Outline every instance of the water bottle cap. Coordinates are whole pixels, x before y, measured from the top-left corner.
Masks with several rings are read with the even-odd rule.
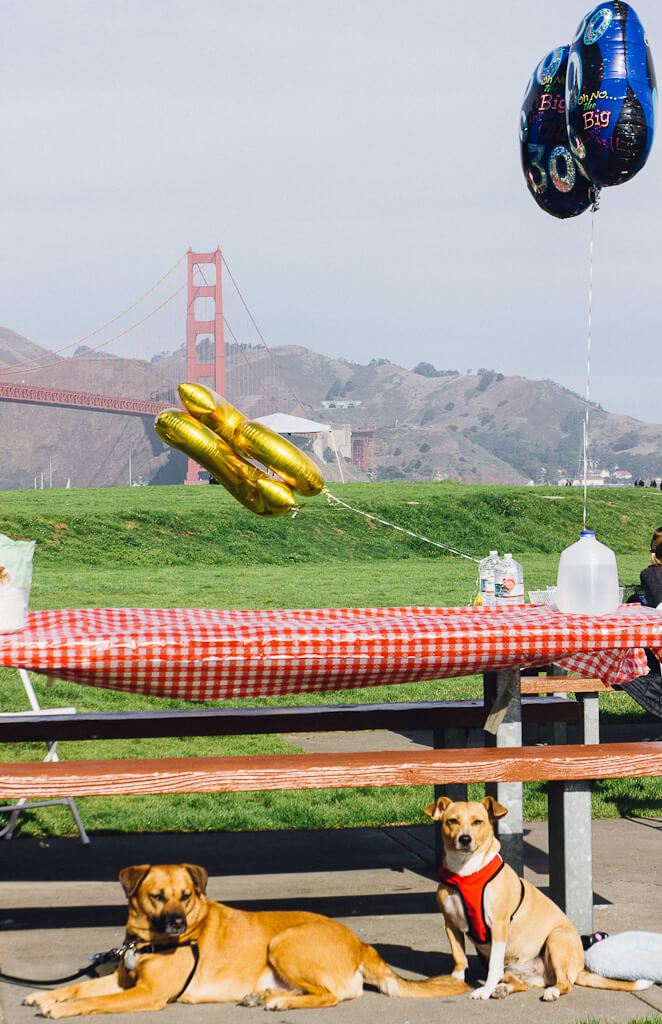
[[[581,537],[590,536],[595,537],[595,531],[591,530],[587,530],[585,529],[583,530],[582,530],[580,535]]]

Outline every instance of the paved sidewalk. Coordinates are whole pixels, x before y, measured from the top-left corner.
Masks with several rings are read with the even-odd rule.
[[[43,841],[20,839],[0,843],[0,966],[10,974],[47,978],[71,973],[86,963],[88,954],[113,947],[122,939],[126,904],[116,874],[126,864],[189,861],[202,864],[210,872],[209,897],[248,909],[301,907],[328,914],[344,921],[403,973],[426,975],[450,971],[450,956],[434,898],[433,838],[431,826],[405,828],[346,830],[323,832],[100,836],[85,848],[75,839]],[[358,1024],[378,1013],[381,1024],[442,1024],[445,1020],[467,1024],[530,1024],[544,1017],[557,1024],[569,1024],[588,1019],[621,1022],[662,1015],[662,986],[636,994],[578,988],[555,1004],[541,1004],[537,990],[486,1004],[463,996],[447,1000],[396,1000],[368,991],[363,998],[326,1010],[276,1012],[273,1017],[283,1024],[335,1021]],[[627,929],[662,931],[662,819],[625,819],[594,822],[595,927],[613,934]],[[263,1010],[226,1005],[189,1006],[176,1003],[154,1017],[162,1024],[210,1023],[229,1024],[262,1020]],[[526,876],[542,887],[547,884],[546,823],[526,825]],[[0,1019],[6,1024],[24,1024],[36,1018],[34,1009],[20,1005],[27,988],[0,984]],[[143,1015],[114,1015],[119,1024]],[[472,958],[473,980],[481,976],[476,960]]]

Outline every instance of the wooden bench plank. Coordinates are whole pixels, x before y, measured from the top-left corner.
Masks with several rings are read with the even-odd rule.
[[[439,784],[458,782],[519,782],[541,780],[581,780],[620,777],[656,776],[662,774],[662,742],[631,742],[625,743],[545,747],[458,749],[231,757],[43,762],[17,762],[0,764],[0,793],[5,798],[191,792],[225,792],[348,787]]]
[[[486,716],[483,700],[370,704],[167,710],[127,712],[98,712],[51,716],[46,711],[0,716],[0,742],[21,742],[169,737],[204,735],[208,736],[387,729],[392,731],[482,727]],[[522,715],[524,723],[543,724],[560,721],[573,724],[578,721],[579,711],[575,702],[560,698],[535,695],[522,701]]]
[[[612,689],[597,678],[584,678],[569,676],[522,676],[520,682],[522,694],[563,693],[593,693],[612,692]]]

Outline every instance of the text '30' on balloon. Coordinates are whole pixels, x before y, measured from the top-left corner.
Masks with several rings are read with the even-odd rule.
[[[547,54],[537,65],[528,83],[520,114],[520,137],[522,170],[531,195],[542,210],[558,218],[569,218],[581,214],[592,204],[594,197],[592,184],[574,159],[569,144],[566,127],[565,94],[566,71],[570,46],[560,46]]]

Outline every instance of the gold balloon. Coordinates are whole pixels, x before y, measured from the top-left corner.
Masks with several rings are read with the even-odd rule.
[[[179,393],[183,404],[190,413],[220,436],[238,453],[260,462],[277,474],[296,492],[305,496],[311,496],[322,492],[324,482],[317,465],[294,445],[269,428],[258,422],[248,420],[222,396],[206,386],[198,383],[185,382],[179,385]]]
[[[267,517],[276,517],[300,508],[291,489],[281,480],[269,476],[243,459],[216,433],[190,413],[175,409],[166,409],[155,418],[155,429],[159,437],[172,447],[191,457],[210,473],[244,506],[259,515]]]
[[[190,413],[232,445],[234,432],[244,419],[243,415],[228,402],[225,398],[206,386],[198,383],[187,382],[179,385],[178,389],[181,400],[186,409]]]
[[[248,458],[255,459],[271,469],[286,481],[293,490],[305,496],[316,495],[322,491],[324,484],[323,479],[316,465],[294,445],[269,428],[255,421],[245,420],[235,429],[233,447]]]

